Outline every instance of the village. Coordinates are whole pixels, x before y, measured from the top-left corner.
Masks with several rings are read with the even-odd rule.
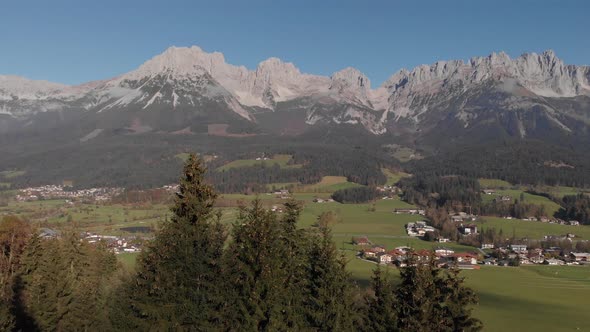
[[[149,240],[149,238],[134,236],[118,236],[104,235],[88,232],[84,232],[80,234],[81,241],[86,241],[91,244],[103,244],[115,254],[128,253],[137,253],[141,251],[145,241]],[[53,239],[60,238],[62,235],[59,230],[48,228],[43,228],[39,230],[39,237],[42,239]]]
[[[439,268],[479,269],[479,265],[515,266],[534,264],[555,265],[590,265],[590,253],[569,251],[558,247],[528,249],[525,244],[513,244],[496,248],[490,244],[485,244],[476,252],[457,252],[453,249],[441,246],[431,250],[422,249],[416,250],[407,246],[400,246],[392,249],[388,249],[381,245],[373,244],[366,235],[352,238],[352,243],[359,248],[357,257],[363,259],[386,265],[395,265],[402,268],[413,262],[424,262],[433,261]]]
[[[44,185],[46,186],[31,187],[20,190],[15,199],[20,202],[54,199],[59,199],[78,200],[85,199],[100,202],[107,201],[120,194],[125,190],[122,188],[94,188],[75,190],[70,190],[71,186],[57,185]]]

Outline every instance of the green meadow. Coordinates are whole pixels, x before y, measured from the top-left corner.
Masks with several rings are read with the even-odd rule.
[[[246,167],[260,165],[265,165],[269,167],[276,165],[282,168],[301,168],[303,165],[295,164],[289,164],[292,158],[292,155],[278,154],[267,160],[245,159],[236,160],[228,163],[218,168],[217,167],[217,171],[222,171],[234,168]]]
[[[503,188],[509,188],[513,187],[513,185],[506,181],[497,179],[491,179],[481,178],[477,180],[479,181],[479,183],[482,188],[488,188],[492,189]]]
[[[480,303],[475,308],[475,315],[484,322],[485,331],[584,331],[590,327],[585,309],[590,298],[590,267],[562,266],[490,267],[484,266],[479,270],[463,271],[467,284],[475,289],[480,298]],[[292,196],[304,204],[300,220],[300,227],[308,227],[314,224],[321,213],[331,211],[336,215],[332,230],[335,244],[346,255],[351,278],[362,288],[367,287],[375,264],[356,258],[357,248],[350,243],[352,236],[366,235],[372,243],[382,245],[389,249],[401,246],[408,246],[418,249],[432,249],[440,246],[450,248],[458,252],[475,252],[475,248],[454,243],[434,243],[406,236],[404,224],[412,221],[423,220],[422,216],[398,214],[393,213],[394,209],[412,206],[398,199],[380,200],[368,204],[313,203],[314,197],[329,198],[331,192],[296,192]],[[129,206],[117,204],[111,205],[79,204],[71,206],[62,199],[32,202],[9,202],[8,206],[0,207],[0,214],[18,214],[42,225],[65,225],[69,218],[77,222],[82,229],[109,235],[130,235],[119,228],[134,226],[157,227],[158,223],[170,216],[169,207],[163,204],[150,204]],[[507,236],[525,237],[539,239],[546,235],[562,235],[570,232],[583,239],[590,239],[590,226],[571,226],[489,217],[484,217],[477,223],[480,227],[502,229]],[[252,195],[225,194],[219,196],[218,207],[222,212],[222,222],[228,226],[236,219],[238,202],[248,203],[258,197],[265,206],[279,205],[286,201],[269,194]],[[128,269],[134,269],[138,253],[121,253],[116,258]],[[319,188],[345,184],[345,178],[328,177]],[[549,204],[544,197],[525,194],[525,201]],[[519,198],[520,191],[501,189],[500,193]],[[395,278],[399,275],[396,267],[387,267]]]
[[[524,198],[524,203],[540,205],[544,205],[547,216],[551,216],[560,209],[560,205],[543,196],[526,193],[525,191],[516,189],[506,189],[504,190],[496,190],[496,195],[482,195],[483,202],[488,202],[493,200],[493,199],[502,195],[509,196],[511,197],[513,202],[517,198],[520,202],[521,194]]]
[[[502,230],[505,236],[512,236],[513,232],[516,237],[526,237],[532,239],[543,239],[543,235],[563,235],[570,233],[574,234],[581,239],[590,240],[590,226],[586,225],[575,226],[554,224],[531,221],[527,221],[515,219],[507,219],[496,217],[483,217],[475,223],[481,228],[495,228],[497,231]]]

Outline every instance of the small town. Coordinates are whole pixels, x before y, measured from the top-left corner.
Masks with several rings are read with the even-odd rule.
[[[407,246],[400,246],[392,249],[388,249],[381,245],[373,244],[367,236],[352,237],[352,243],[359,248],[357,257],[363,259],[386,265],[394,265],[401,267],[407,266],[410,262],[423,262],[433,260],[437,266],[442,268],[479,269],[479,265],[515,266],[536,264],[551,265],[590,265],[590,252],[578,252],[566,250],[559,247],[539,248],[529,249],[525,244],[513,244],[506,246],[496,247],[492,244],[485,244],[476,252],[456,252],[452,249],[442,246],[431,250],[421,249],[417,250]]]
[[[68,199],[73,200],[86,199],[98,202],[111,200],[114,196],[121,194],[124,190],[123,188],[94,188],[74,190],[70,190],[71,187],[67,187],[62,185],[44,185],[46,186],[35,187],[31,187],[20,190],[19,194],[16,195],[16,200],[20,202],[54,199]]]

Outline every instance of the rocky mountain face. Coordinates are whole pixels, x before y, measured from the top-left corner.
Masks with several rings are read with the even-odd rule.
[[[136,70],[112,79],[71,86],[10,76],[0,76],[0,131],[10,120],[27,126],[40,114],[86,114],[89,129],[92,121],[100,123],[100,130],[107,122],[112,127],[131,128],[172,131],[181,130],[192,123],[224,123],[230,121],[240,121],[256,126],[260,119],[283,116],[285,112],[296,110],[307,126],[343,123],[362,126],[374,134],[394,133],[402,128],[418,132],[423,136],[439,134],[451,129],[466,131],[493,126],[501,128],[510,135],[523,137],[539,135],[539,131],[584,132],[590,127],[590,67],[566,65],[551,50],[540,54],[531,53],[512,59],[504,53],[494,53],[486,57],[476,57],[467,61],[440,61],[430,65],[419,66],[410,71],[404,69],[394,74],[381,86],[374,89],[366,76],[354,68],[346,68],[327,77],[302,73],[292,64],[273,57],[262,62],[254,70],[228,64],[221,52],[208,53],[194,46],[189,48],[172,47],[146,62]]]

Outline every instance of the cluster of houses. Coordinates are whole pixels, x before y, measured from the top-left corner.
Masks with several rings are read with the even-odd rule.
[[[380,186],[376,187],[376,190],[382,195],[382,199],[386,200],[387,199],[392,199],[402,191],[399,187],[390,185],[383,185],[385,186]]]
[[[289,190],[285,189],[281,189],[276,191],[272,194],[277,198],[283,199],[287,199],[291,198],[291,194],[290,194]]]
[[[452,249],[441,247],[434,250],[414,250],[410,247],[404,246],[397,247],[391,250],[387,250],[384,246],[376,245],[372,245],[366,237],[353,238],[353,243],[363,247],[359,253],[359,257],[368,260],[383,264],[391,264],[402,267],[412,263],[435,261],[436,266],[443,268],[456,267],[463,269],[478,269],[478,255],[474,253],[457,253]]]
[[[113,197],[122,193],[124,189],[122,188],[95,188],[75,190],[67,190],[67,187],[59,185],[46,185],[44,186],[27,188],[20,190],[16,197],[16,200],[21,202],[28,201],[35,201],[43,199],[66,199],[70,200],[79,199],[90,199],[94,201],[105,201],[109,200]]]
[[[317,197],[313,199],[313,202],[316,203],[331,203],[335,201],[331,198],[323,199],[325,198],[319,198]]]
[[[556,265],[577,265],[590,264],[590,253],[584,252],[573,252],[565,253],[560,248],[554,247],[544,249],[538,248],[529,250],[525,244],[513,244],[507,247],[497,248],[496,253],[501,255],[482,254],[463,252],[456,252],[452,249],[445,247],[438,247],[433,250],[414,250],[410,247],[402,246],[389,250],[383,246],[372,244],[367,237],[353,237],[353,243],[361,248],[358,254],[360,258],[373,261],[382,264],[393,264],[401,267],[406,266],[411,262],[426,262],[434,259],[437,266],[442,268],[455,267],[462,269],[478,269],[478,264],[487,265],[498,265],[503,266],[514,265],[513,262],[517,261],[519,265],[533,264]],[[492,244],[484,244],[481,249],[495,249]]]
[[[450,216],[451,220],[452,221],[456,223],[461,223],[469,221],[475,221],[477,220],[477,216],[472,214],[469,214],[465,212],[460,212]]]
[[[406,225],[406,229],[408,236],[419,237],[423,236],[428,232],[435,232],[436,230],[434,227],[427,225],[426,221],[418,221],[416,222],[411,222]]]
[[[573,265],[590,264],[590,253],[582,252],[568,252],[559,247],[539,248],[529,249],[526,244],[512,244],[506,247],[495,248],[494,244],[482,244],[481,249],[496,249],[496,255],[487,255],[482,264],[491,265],[511,265],[511,262],[518,261],[519,265],[541,264],[548,265]]]
[[[140,252],[142,245],[142,239],[135,237],[123,237],[97,234],[88,232],[81,233],[81,238],[85,240],[89,243],[97,243],[101,242],[106,244],[107,247],[116,254]],[[41,228],[39,231],[39,237],[43,239],[50,239],[59,238],[62,234],[57,230],[47,228]]]
[[[530,217],[526,217],[520,220],[529,221],[539,221],[544,223],[557,224],[563,225],[578,226],[580,225],[580,222],[576,220],[568,220],[568,221],[557,218],[552,218],[544,217],[544,216],[539,218],[532,216]],[[516,219],[510,216],[505,216],[504,219],[510,220],[514,219]]]
[[[125,253],[129,253],[140,252],[142,246],[140,241],[135,237],[131,237],[129,238],[116,236],[102,235],[87,232],[83,234],[83,238],[87,240],[89,244],[90,243],[95,243],[102,242],[106,244],[108,248],[116,254]]]
[[[420,215],[424,216],[426,213],[426,211],[422,209],[410,208],[398,208],[393,211],[396,214],[403,214]]]

